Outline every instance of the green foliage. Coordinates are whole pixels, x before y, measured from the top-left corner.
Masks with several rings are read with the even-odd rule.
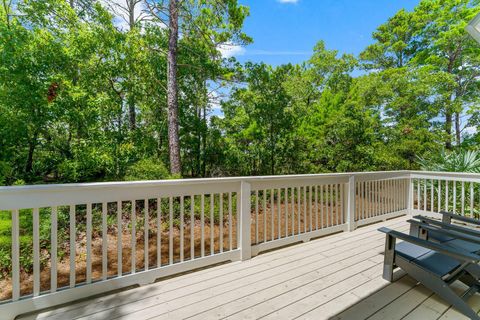
[[[234,58],[222,58],[219,48],[233,44],[247,45],[253,40],[241,30],[250,10],[235,0],[207,1],[188,1],[181,7],[178,70],[180,140],[183,169],[180,176],[169,178],[166,90],[168,31],[160,21],[164,17],[162,11],[168,1],[150,1],[152,11],[147,19],[122,28],[117,25],[118,17],[103,1],[71,5],[63,0],[25,0],[12,7],[7,0],[0,10],[0,185],[64,182],[153,179],[192,177],[402,169],[419,168],[418,157],[428,157],[429,151],[445,147],[448,151],[461,146],[471,150],[480,140],[478,132],[465,133],[463,127],[478,127],[480,115],[477,105],[480,100],[480,48],[464,30],[466,23],[480,11],[479,0],[421,0],[413,11],[400,10],[373,32],[373,41],[358,57],[331,49],[321,40],[314,46],[312,56],[303,63],[272,66],[262,63],[239,64]],[[213,114],[213,107],[221,105],[224,117]]]
[[[156,159],[143,159],[138,161],[129,167],[127,169],[126,173],[125,180],[158,180],[165,179],[169,178],[169,172],[163,163]]]
[[[433,152],[428,155],[428,157],[418,157],[418,162],[422,170],[431,171],[460,172],[465,172],[480,173],[480,154],[478,151],[466,150],[447,151],[443,148],[439,153]]]

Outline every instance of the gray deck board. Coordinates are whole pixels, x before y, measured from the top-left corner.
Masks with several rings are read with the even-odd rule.
[[[397,282],[389,283],[381,278],[383,256],[384,234],[377,232],[377,227],[386,226],[402,231],[409,230],[405,217],[395,219],[360,228],[350,233],[341,233],[262,254],[248,261],[230,263],[179,276],[148,285],[20,317],[21,320],[44,319],[132,319],[136,320],[159,319],[360,319],[466,319],[431,292],[401,272],[396,273]],[[470,299],[470,305],[480,310],[480,294]]]

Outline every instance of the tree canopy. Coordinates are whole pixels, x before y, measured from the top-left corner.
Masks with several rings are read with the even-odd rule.
[[[465,31],[465,26],[480,10],[480,0],[421,0],[413,11],[401,10],[373,31],[373,42],[358,55],[341,54],[319,39],[308,59],[302,63],[273,66],[263,63],[239,63],[233,58],[222,57],[220,48],[233,45],[247,45],[253,40],[241,30],[249,13],[248,8],[238,4],[237,0],[178,0],[178,42],[176,56],[176,79],[178,138],[181,160],[180,176],[194,177],[330,172],[419,168],[418,159],[425,159],[438,150],[474,150],[479,143],[480,47]],[[84,1],[76,0],[0,0],[0,180],[1,184],[150,179],[168,178],[171,164],[170,150],[167,58],[169,50],[169,0]]]

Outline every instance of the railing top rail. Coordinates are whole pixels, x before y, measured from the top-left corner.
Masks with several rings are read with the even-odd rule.
[[[397,171],[382,171],[360,172],[333,173],[311,174],[281,175],[259,176],[220,177],[218,178],[197,178],[183,179],[161,180],[135,181],[96,182],[92,183],[77,183],[55,184],[23,185],[25,186],[0,186],[0,193],[10,192],[47,191],[64,191],[70,189],[80,190],[82,189],[125,188],[145,188],[163,186],[186,185],[195,185],[209,183],[221,184],[222,183],[244,181],[249,182],[271,180],[269,181],[282,180],[311,179],[358,176],[359,177],[365,177],[375,175],[379,177],[400,174],[409,174],[411,171],[403,170]]]
[[[416,178],[423,178],[442,179],[462,181],[480,182],[480,173],[475,173],[453,172],[446,172],[424,171],[410,171],[411,177]]]
[[[142,199],[150,199],[160,197],[173,197],[226,192],[238,192],[241,181],[251,183],[251,190],[291,187],[319,184],[330,184],[347,183],[350,177],[354,176],[358,181],[362,181],[408,177],[408,171],[392,171],[390,172],[368,172],[292,175],[236,177],[189,179],[119,182],[80,183],[0,187],[0,210],[24,209],[68,205],[122,201]]]

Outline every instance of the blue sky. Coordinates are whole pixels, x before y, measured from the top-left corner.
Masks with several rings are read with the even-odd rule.
[[[245,20],[244,31],[254,39],[254,43],[244,48],[234,48],[230,53],[236,56],[239,61],[243,62],[247,61],[264,62],[274,65],[291,62],[296,63],[308,59],[316,42],[323,39],[326,43],[328,49],[336,49],[343,53],[351,53],[358,54],[369,44],[373,42],[371,35],[375,29],[402,8],[412,10],[420,0],[239,0],[240,4],[250,6],[250,16]]]

